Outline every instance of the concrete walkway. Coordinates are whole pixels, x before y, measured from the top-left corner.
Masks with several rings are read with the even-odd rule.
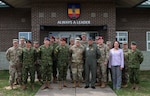
[[[83,88],[71,88],[72,84],[70,83],[68,83],[68,87],[70,88],[63,88],[62,90],[58,89],[58,84],[52,84],[50,85],[54,88],[52,89],[47,89],[43,90],[39,89],[39,90],[35,96],[117,96],[109,86],[108,86],[105,88],[101,88],[97,86],[96,89],[89,88],[87,89],[84,88],[84,84],[83,86],[82,84]]]

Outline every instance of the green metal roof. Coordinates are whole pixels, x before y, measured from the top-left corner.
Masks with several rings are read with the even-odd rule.
[[[0,0],[0,7],[9,7],[6,3]]]

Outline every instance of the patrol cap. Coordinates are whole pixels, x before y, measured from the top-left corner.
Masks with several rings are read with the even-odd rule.
[[[97,36],[96,35],[95,40],[99,40],[99,36]]]
[[[93,40],[92,37],[89,37],[88,40]]]
[[[37,41],[32,42],[35,44],[39,44],[39,42]]]
[[[80,37],[76,37],[75,40],[79,40],[80,42],[81,38]]]
[[[81,33],[82,36],[86,36],[87,34],[84,32]]]
[[[61,38],[60,41],[66,41],[66,38]]]
[[[107,46],[109,44],[111,44],[111,41],[106,41]]]
[[[18,42],[18,39],[13,39],[13,43],[16,42]]]
[[[137,45],[138,44],[134,41],[131,41],[132,46],[133,45]]]
[[[26,43],[31,43],[29,44],[33,43],[29,40],[26,40]]]
[[[50,38],[49,37],[45,37],[44,40],[50,41]]]
[[[59,39],[59,37],[57,36],[55,36],[55,39]]]
[[[20,37],[20,40],[25,40],[25,38],[24,37]]]
[[[70,40],[74,40],[73,36],[72,38],[71,36]]]
[[[123,45],[127,45],[128,43],[127,42],[123,42]]]

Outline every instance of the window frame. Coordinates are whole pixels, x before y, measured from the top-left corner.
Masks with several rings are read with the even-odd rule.
[[[128,44],[128,38],[129,36],[128,31],[116,31],[116,40],[120,42],[121,47],[122,49],[122,44],[123,42],[127,42]],[[125,33],[126,35],[127,36],[125,41],[121,40],[123,41],[121,41],[118,39],[123,36],[118,35],[121,33]]]
[[[146,43],[147,51],[150,51],[149,46],[148,46],[150,42],[150,40],[147,39],[150,39],[148,36],[149,33],[150,35],[150,31],[147,31],[146,34]]]

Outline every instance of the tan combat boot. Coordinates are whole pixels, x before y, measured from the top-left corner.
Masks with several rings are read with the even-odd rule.
[[[133,84],[131,88],[131,89],[135,89],[135,84]]]
[[[12,90],[13,88],[13,83],[10,83],[10,86]]]
[[[105,82],[102,82],[101,87],[101,88],[105,88],[106,86]]]
[[[61,80],[60,82],[59,80],[59,89],[62,90],[63,88],[63,86],[61,85],[63,85]]]
[[[138,90],[139,88],[138,84],[135,84],[135,90]]]
[[[46,89],[47,85],[47,82],[45,80],[44,83],[41,88],[42,90]]]
[[[31,84],[32,91],[33,90],[35,89],[33,84]]]
[[[73,83],[73,88],[76,88],[76,80],[74,80]]]
[[[27,87],[26,84],[23,84],[22,86],[22,90],[26,90]]]
[[[81,83],[80,79],[79,81],[78,79],[78,87],[81,88],[82,88]]]
[[[53,83],[57,83],[57,78],[55,76],[53,79]]]
[[[63,87],[68,87],[65,80],[64,82],[63,80]]]
[[[52,89],[51,85],[50,87],[50,82],[47,82],[47,87],[50,89]]]

